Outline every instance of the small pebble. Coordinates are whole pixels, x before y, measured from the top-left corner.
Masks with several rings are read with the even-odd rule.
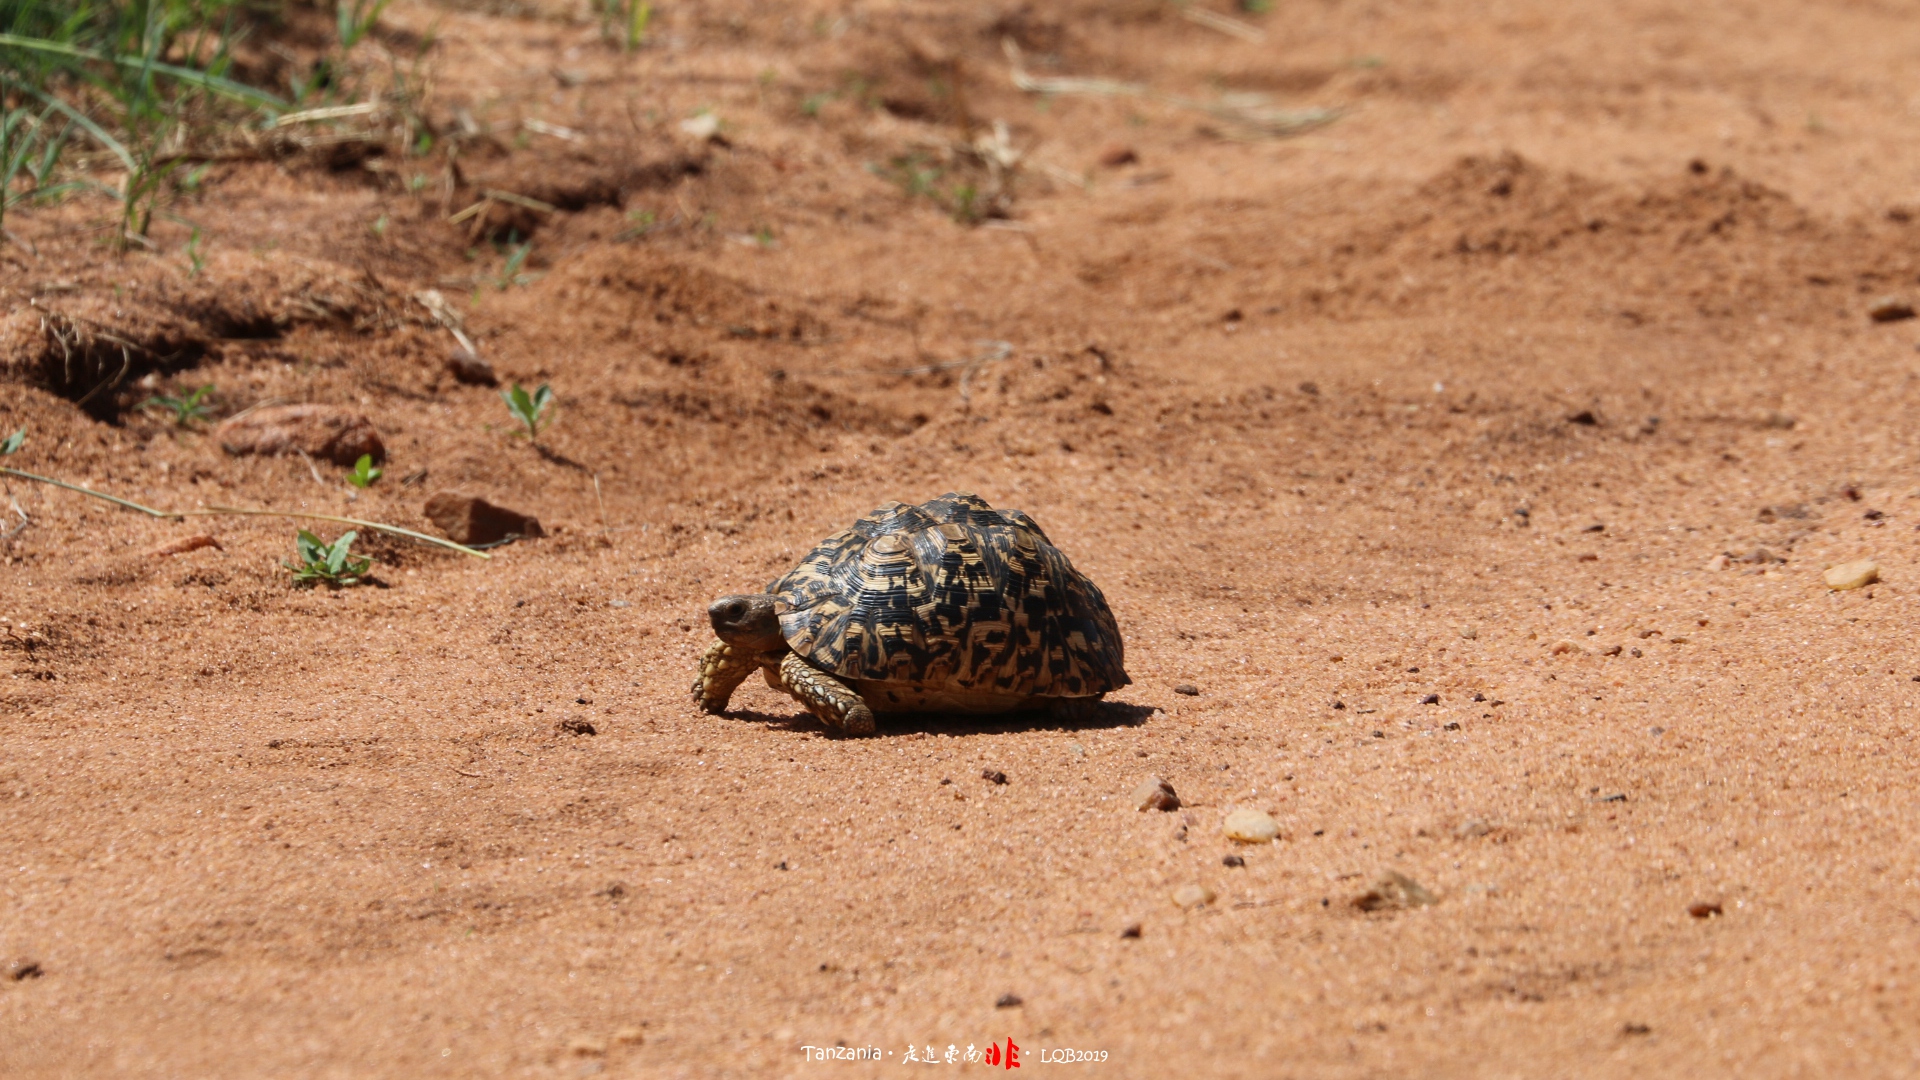
[[[1414,880],[1396,870],[1386,870],[1367,891],[1354,899],[1353,905],[1363,911],[1416,908],[1434,904],[1438,900],[1431,892]]]
[[[625,1045],[638,1045],[644,1042],[644,1034],[641,1029],[633,1027],[624,1027],[615,1031],[613,1035],[613,1041],[618,1044]]]
[[[1550,648],[1550,652],[1555,655],[1576,652],[1580,651],[1579,646],[1574,642],[1568,639],[1562,639],[1555,642]]]
[[[1636,1036],[1649,1035],[1652,1030],[1650,1026],[1643,1023],[1630,1022],[1623,1024],[1621,1031],[1623,1035]]]
[[[1703,919],[1724,914],[1722,904],[1710,902],[1695,902],[1688,907],[1688,912],[1693,918]]]
[[[1156,810],[1165,812],[1179,809],[1181,805],[1179,797],[1168,781],[1158,777],[1150,777],[1133,791],[1130,797],[1137,811]]]
[[[1915,314],[1915,308],[1910,302],[1901,297],[1889,295],[1878,298],[1871,303],[1868,309],[1869,318],[1875,322],[1890,322],[1913,318]]]
[[[1023,999],[1017,995],[1010,992],[1001,994],[995,1001],[995,1008],[1009,1008],[1018,1007],[1023,1004]]]
[[[1133,922],[1125,926],[1120,933],[1121,939],[1138,939],[1142,937],[1143,931],[1143,925],[1139,922]]]
[[[1456,721],[1452,721],[1443,725],[1443,730],[1456,731],[1461,729],[1460,723]]]
[[[1242,868],[1246,865],[1244,857],[1236,854],[1230,854],[1223,857],[1222,862],[1223,866],[1235,868]]]
[[[1635,658],[1639,658],[1643,656],[1642,650],[1636,647],[1629,650],[1629,655]]]
[[[1483,820],[1475,819],[1470,819],[1459,826],[1455,831],[1456,838],[1465,839],[1475,838],[1487,835],[1492,831],[1492,827]]]
[[[1174,903],[1184,909],[1190,909],[1211,903],[1217,896],[1209,887],[1196,884],[1188,884],[1176,889],[1171,896]]]
[[[1115,143],[1107,146],[1099,154],[1098,161],[1101,166],[1107,168],[1117,168],[1137,163],[1139,159],[1136,151],[1131,147],[1124,144]]]
[[[1615,644],[1602,651],[1605,656],[1619,656],[1623,651],[1623,647],[1617,644]]]
[[[1477,703],[1487,701],[1486,696],[1482,693],[1476,691],[1471,700]]]
[[[1478,635],[1477,628],[1473,625],[1470,624],[1459,627],[1458,632],[1460,637],[1467,640],[1476,640]]]
[[[1715,572],[1724,570],[1728,566],[1729,560],[1725,554],[1718,554],[1709,559],[1705,567],[1706,570]]]
[[[1434,705],[1440,703],[1440,699],[1438,694],[1429,693],[1423,696],[1419,700],[1419,704],[1426,705]]]
[[[449,357],[446,366],[457,382],[473,385],[496,386],[498,380],[493,368],[487,361],[463,348],[456,348]]]
[[[1823,579],[1828,587],[1836,591],[1842,591],[1858,589],[1879,581],[1879,567],[1872,559],[1864,559],[1835,566],[1824,572]]]
[[[1186,696],[1199,696],[1200,690],[1192,684],[1182,683],[1173,687],[1174,693]]]
[[[588,1036],[581,1036],[569,1041],[568,1050],[573,1056],[588,1057],[604,1056],[607,1051],[607,1043],[603,1040]]]
[[[578,736],[593,736],[598,734],[594,725],[583,718],[574,717],[560,720],[555,725],[556,732]]]
[[[1223,832],[1229,839],[1244,843],[1269,843],[1279,835],[1280,827],[1272,816],[1264,812],[1251,809],[1239,809],[1228,814],[1223,823]]]
[[[37,960],[23,957],[9,961],[4,970],[5,976],[8,980],[18,982],[42,977],[44,973],[42,966]]]
[[[1008,776],[1002,771],[990,768],[985,768],[981,774],[982,778],[996,785],[1006,785],[1008,782]]]
[[[715,112],[707,111],[680,122],[678,126],[681,132],[698,142],[712,141],[723,142],[720,134],[722,123],[721,119]]]

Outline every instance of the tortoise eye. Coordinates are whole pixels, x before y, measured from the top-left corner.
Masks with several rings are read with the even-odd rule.
[[[730,619],[739,619],[745,615],[746,611],[746,605],[740,601],[729,605],[727,610],[727,614]]]

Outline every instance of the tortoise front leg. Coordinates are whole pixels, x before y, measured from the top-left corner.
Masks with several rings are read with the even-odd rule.
[[[712,714],[724,713],[732,693],[759,665],[758,653],[720,641],[715,641],[703,655],[700,662],[698,676],[691,690],[703,711]]]
[[[784,689],[804,705],[830,729],[857,735],[871,734],[876,729],[873,713],[856,692],[832,676],[813,668],[795,653],[789,652],[781,658],[779,673]]]

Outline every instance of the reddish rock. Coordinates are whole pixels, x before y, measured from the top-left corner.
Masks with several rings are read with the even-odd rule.
[[[1124,144],[1111,144],[1101,151],[1098,158],[1098,163],[1105,168],[1118,168],[1132,164],[1136,164],[1139,160],[1137,153],[1133,148]]]
[[[361,455],[371,455],[375,463],[385,459],[384,442],[367,417],[337,405],[305,404],[262,408],[241,414],[222,422],[214,433],[223,447],[232,454],[276,455],[299,452],[343,466],[353,466]]]
[[[444,491],[433,494],[425,506],[425,515],[449,538],[461,544],[491,544],[514,538],[536,538],[546,535],[538,520],[528,515],[492,504],[475,496]]]
[[[215,537],[203,534],[181,538],[155,548],[148,552],[149,557],[164,557],[182,554],[210,547],[224,552],[223,547]]]

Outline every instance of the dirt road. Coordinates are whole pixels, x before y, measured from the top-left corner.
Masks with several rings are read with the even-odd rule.
[[[428,495],[461,490],[537,515],[550,535],[470,557],[401,540],[366,539],[375,585],[293,589],[293,520],[226,517],[157,520],[10,477],[0,628],[0,1073],[35,1076],[879,1076],[1007,1054],[1096,1076],[1910,1076],[1920,1069],[1920,821],[1913,721],[1920,701],[1920,322],[1883,317],[1920,299],[1920,148],[1913,99],[1920,21],[1894,4],[1281,4],[1266,14],[1203,4],[661,4],[646,47],[623,54],[573,5],[398,3],[380,41],[432,74],[422,111],[442,141],[420,156],[361,142],[218,166],[200,191],[154,232],[156,251],[113,254],[89,228],[112,208],[84,200],[8,219],[21,241],[0,249],[0,434],[30,432],[8,464],[168,509],[241,504],[424,528]],[[751,683],[727,717],[701,716],[687,694],[709,598],[759,587],[871,507],[952,490],[1028,511],[1108,595],[1134,683],[1093,723],[919,721],[834,740],[792,702]],[[229,455],[209,427],[136,407],[150,395],[214,385],[215,419],[275,401],[330,402],[368,416],[386,442],[385,476],[361,493],[328,461]],[[491,388],[454,379],[450,317],[506,381],[554,387],[554,422],[530,443]],[[1233,808],[1271,812],[1281,838],[1247,847],[1221,834]],[[1128,793],[1158,775],[1184,809],[1136,812]],[[1879,582],[1835,591],[1824,572],[1866,558]],[[197,533],[221,546],[149,555]],[[1395,870],[1426,896],[1375,887]]]

